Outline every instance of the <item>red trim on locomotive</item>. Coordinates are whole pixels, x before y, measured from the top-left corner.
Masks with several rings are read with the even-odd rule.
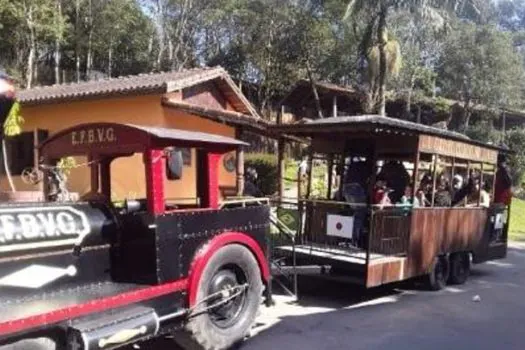
[[[36,328],[43,325],[49,325],[72,319],[94,313],[125,306],[136,303],[152,299],[169,294],[186,290],[188,285],[188,279],[181,279],[176,281],[161,285],[132,291],[119,294],[109,297],[95,300],[46,313],[6,322],[0,323],[0,336],[8,334]]]
[[[240,232],[227,232],[214,237],[203,246],[197,253],[194,258],[190,268],[188,288],[189,302],[189,307],[193,307],[195,305],[199,283],[203,272],[208,262],[217,250],[229,244],[240,244],[248,247],[255,256],[259,264],[264,281],[268,282],[270,278],[270,269],[265,255],[259,244],[252,237]]]
[[[145,157],[147,184],[148,211],[154,215],[159,215],[165,212],[164,193],[164,179],[163,179],[165,168],[165,162],[164,153],[162,150],[152,149],[145,152]]]
[[[209,185],[207,202],[208,202],[210,208],[217,209],[219,206],[219,175],[218,173],[219,169],[219,165],[222,154],[218,153],[209,152],[207,155],[208,161],[208,180],[209,178],[208,187]]]

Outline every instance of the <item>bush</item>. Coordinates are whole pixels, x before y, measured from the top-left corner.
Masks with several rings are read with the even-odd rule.
[[[256,185],[266,196],[274,195],[278,189],[278,163],[277,156],[272,154],[254,153],[245,155],[245,169],[252,167],[257,171],[258,177]]]

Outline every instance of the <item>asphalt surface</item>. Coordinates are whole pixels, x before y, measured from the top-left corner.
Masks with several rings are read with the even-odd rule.
[[[525,349],[525,245],[512,244],[507,259],[474,266],[471,277],[465,285],[434,292],[425,291],[412,284],[366,291],[361,291],[352,286],[312,279],[302,279],[300,285],[302,293],[298,303],[293,303],[292,299],[281,295],[276,296],[277,305],[271,308],[263,307],[251,338],[242,346],[242,350],[285,349],[319,350],[324,349],[368,349],[406,350],[411,349],[439,350],[466,349],[486,350],[493,349]],[[179,350],[168,338],[154,342],[141,344],[140,349],[165,350]]]

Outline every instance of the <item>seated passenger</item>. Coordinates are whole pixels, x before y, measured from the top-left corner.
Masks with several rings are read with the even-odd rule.
[[[405,187],[404,195],[402,196],[400,201],[399,204],[406,206],[419,207],[420,205],[417,195],[413,198],[412,199],[413,191],[413,186],[409,185]]]
[[[349,203],[358,204],[362,204],[366,203],[366,193],[362,185],[358,183],[348,183],[343,185],[343,196],[345,201]]]
[[[487,182],[486,181],[481,189],[480,196],[480,206],[482,207],[489,208],[490,206],[491,199],[490,198],[490,189],[491,191],[490,184]]]
[[[382,178],[378,178],[378,179],[374,188],[373,197],[373,204],[375,205],[379,205],[381,209],[385,206],[391,205],[392,203],[390,199],[389,194],[391,190],[387,188],[387,184],[385,180]]]
[[[392,189],[390,194],[390,198],[395,202],[399,201],[403,195],[405,187],[410,183],[410,176],[408,172],[401,161],[387,161],[383,166],[381,171],[378,176],[388,182],[389,188]]]
[[[480,190],[480,182],[479,178],[474,180],[474,185],[472,188],[472,190],[467,198],[467,207],[477,207],[479,206],[487,208],[490,206],[490,196],[488,190],[488,186],[485,184]]]
[[[432,182],[432,178],[429,174],[425,174],[421,180],[419,189],[416,193],[416,196],[418,199],[420,206],[431,206],[432,190],[433,185]]]
[[[438,184],[434,198],[434,207],[450,207],[452,204],[452,198],[451,194],[448,180],[445,176],[441,175],[438,180]]]

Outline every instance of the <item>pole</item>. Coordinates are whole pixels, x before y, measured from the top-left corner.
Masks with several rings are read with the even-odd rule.
[[[284,187],[285,167],[285,157],[284,159],[285,144],[284,140],[281,136],[278,141],[278,193],[279,199],[281,202],[284,197]]]
[[[236,180],[237,194],[238,197],[242,197],[244,193],[244,150],[242,146],[239,146],[236,150],[236,170],[237,176]],[[243,135],[243,131],[241,127],[236,130],[236,138],[240,140]]]

